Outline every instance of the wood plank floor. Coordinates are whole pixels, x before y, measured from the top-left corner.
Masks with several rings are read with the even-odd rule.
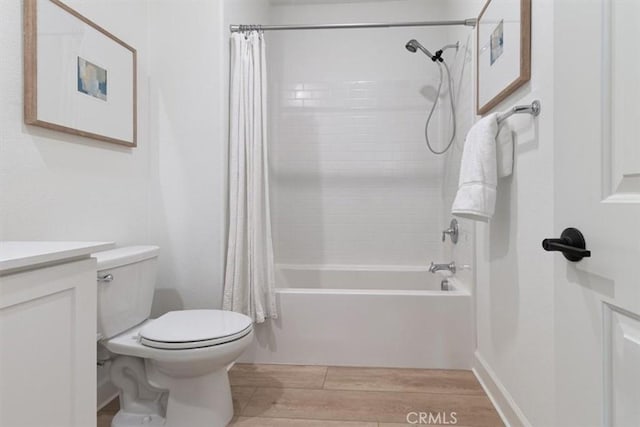
[[[469,371],[305,366],[236,364],[230,372],[234,408],[236,416],[229,426],[240,427],[392,427],[410,425],[407,421],[407,413],[417,413],[410,416],[410,421],[418,421],[417,417],[424,416],[422,425],[455,425],[459,427],[503,427],[501,420],[473,374]],[[98,414],[98,427],[109,427],[111,419],[117,410],[117,403],[109,405]]]

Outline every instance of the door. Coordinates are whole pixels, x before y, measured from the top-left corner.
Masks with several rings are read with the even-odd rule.
[[[575,227],[582,231],[592,255],[577,263],[568,262],[561,254],[554,253],[555,281],[555,339],[556,417],[558,426],[640,426],[640,83],[640,56],[637,51],[640,40],[640,2],[636,0],[560,0],[555,2],[554,90],[555,118],[555,234],[560,234],[565,227]]]

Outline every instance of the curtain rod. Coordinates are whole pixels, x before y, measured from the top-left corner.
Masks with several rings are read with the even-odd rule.
[[[326,29],[349,29],[372,28],[412,27],[425,26],[446,26],[461,25],[475,27],[477,21],[474,17],[469,19],[461,20],[435,21],[401,22],[389,23],[360,23],[338,24],[320,24],[298,25],[230,25],[230,32],[236,32],[256,30],[262,31],[285,30],[303,30]]]

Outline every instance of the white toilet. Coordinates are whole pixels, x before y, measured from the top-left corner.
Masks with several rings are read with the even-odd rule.
[[[121,409],[113,419],[112,427],[152,426],[179,427],[222,427],[227,425],[233,416],[233,409],[227,367],[240,356],[253,339],[252,320],[248,317],[238,313],[216,310],[187,310],[170,312],[154,320],[149,319],[156,278],[158,248],[153,245],[121,248],[94,254],[98,264],[98,334],[101,344],[114,355],[110,371],[111,381],[119,388]]]

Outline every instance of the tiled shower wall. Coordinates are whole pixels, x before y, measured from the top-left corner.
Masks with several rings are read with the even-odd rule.
[[[410,54],[403,46],[411,38],[419,39],[434,50],[444,44],[444,31],[419,29],[392,30],[322,31],[270,33],[267,36],[270,90],[270,146],[272,217],[276,262],[280,264],[406,266],[426,266],[431,261],[442,262],[441,231],[449,218],[443,218],[443,158],[432,154],[425,148],[423,135],[427,109],[434,100],[438,74],[437,67],[423,55]],[[443,144],[438,116],[431,131],[436,145]],[[287,22],[299,22],[292,7],[288,7]],[[299,6],[300,12],[310,7]]]
[[[452,39],[460,41],[460,49],[455,58],[450,61],[452,76],[454,80],[456,115],[456,138],[450,150],[444,155],[443,178],[443,214],[446,220],[452,219],[451,208],[457,192],[460,167],[464,145],[466,135],[475,121],[474,89],[473,78],[473,30],[465,27],[456,27],[451,29]],[[445,245],[444,259],[454,261],[458,267],[456,275],[459,284],[468,288],[474,281],[475,247],[475,222],[464,218],[457,218],[459,226],[459,242],[454,246],[448,239]]]

